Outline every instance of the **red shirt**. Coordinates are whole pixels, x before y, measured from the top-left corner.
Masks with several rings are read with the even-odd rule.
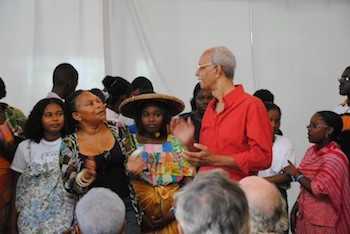
[[[200,136],[200,143],[207,146],[212,153],[222,155],[230,155],[233,159],[240,169],[228,168],[221,168],[229,173],[231,179],[237,181],[247,176],[256,174],[260,170],[266,169],[270,167],[272,159],[272,130],[266,109],[260,100],[257,98],[245,93],[242,85],[238,85],[223,98],[224,106],[224,110],[218,114],[215,110],[217,99],[212,100],[209,104],[203,118]],[[199,171],[207,171],[218,168],[213,166],[202,166]]]

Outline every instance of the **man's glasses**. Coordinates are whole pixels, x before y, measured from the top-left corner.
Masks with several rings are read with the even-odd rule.
[[[348,76],[343,76],[337,79],[339,80],[337,81],[342,82],[349,82],[350,81],[350,77]]]
[[[311,123],[305,127],[308,129],[319,129],[325,127],[325,128],[329,126],[322,124],[313,124]]]
[[[201,70],[209,66],[216,65],[211,63],[205,63],[207,64],[203,64],[197,65],[197,69],[200,70]]]

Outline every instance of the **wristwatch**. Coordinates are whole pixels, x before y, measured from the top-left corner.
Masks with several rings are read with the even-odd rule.
[[[292,176],[292,180],[295,182],[300,182],[301,179],[305,177],[304,176],[303,174],[298,174],[300,175]]]

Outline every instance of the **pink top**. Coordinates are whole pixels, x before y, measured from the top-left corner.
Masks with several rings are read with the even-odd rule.
[[[349,170],[349,162],[346,156],[339,148],[336,143],[332,142],[319,150],[314,146],[310,147],[305,154],[304,158],[300,164],[299,169],[305,176],[311,180],[311,186],[312,194],[306,190],[301,185],[301,190],[299,200],[299,210],[301,219],[305,219],[309,223],[320,226],[334,228],[335,233],[349,233],[350,223],[350,193]]]

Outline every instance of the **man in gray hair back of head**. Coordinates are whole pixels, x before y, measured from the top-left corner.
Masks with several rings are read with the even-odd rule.
[[[248,205],[244,193],[236,183],[230,181],[223,171],[219,170],[216,170],[209,173],[202,174],[198,174],[194,181],[184,187],[183,191],[176,194],[175,201],[175,215],[178,222],[178,228],[180,233],[185,234],[249,234],[249,220]]]
[[[262,178],[255,176],[250,176],[241,180],[239,183],[245,194],[247,198],[249,206],[250,218],[250,224],[251,234],[269,233],[272,234],[274,233],[283,234],[285,230],[288,230],[288,215],[284,208],[285,204],[279,191],[275,185]]]
[[[119,197],[119,196],[110,190],[105,188],[93,188],[85,195],[78,201],[75,212],[80,232],[80,233],[85,234],[119,234],[124,233],[125,215],[125,207],[123,201]]]

